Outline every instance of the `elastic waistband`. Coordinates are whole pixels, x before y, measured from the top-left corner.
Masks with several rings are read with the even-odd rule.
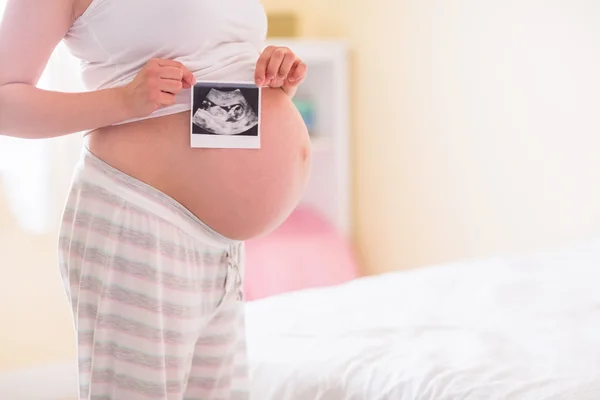
[[[217,247],[229,248],[233,245],[241,244],[241,242],[226,237],[213,230],[179,202],[163,192],[111,166],[96,156],[84,144],[81,157],[75,173],[80,177],[101,187],[126,201],[131,203],[171,223],[189,235]]]

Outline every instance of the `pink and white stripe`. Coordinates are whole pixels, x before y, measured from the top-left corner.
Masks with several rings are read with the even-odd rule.
[[[59,243],[59,261],[66,292],[72,308],[78,344],[80,400],[226,400],[245,400],[249,398],[247,376],[243,305],[238,296],[241,277],[240,268],[243,244],[223,237],[204,224],[180,204],[165,194],[113,168],[86,150],[77,167],[65,209]]]

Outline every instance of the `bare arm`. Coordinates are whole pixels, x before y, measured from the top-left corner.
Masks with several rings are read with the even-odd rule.
[[[0,25],[0,134],[25,138],[46,138],[60,136],[100,127],[123,121],[131,116],[122,89],[110,89],[80,93],[65,93],[43,90],[36,87],[53,51],[73,23],[74,0],[8,0],[3,19]]]

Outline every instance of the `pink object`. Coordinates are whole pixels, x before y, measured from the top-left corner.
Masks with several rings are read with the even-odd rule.
[[[290,291],[333,285],[352,280],[358,276],[358,267],[350,244],[337,232],[333,226],[316,212],[307,206],[297,208],[277,230],[268,235],[246,242],[246,258],[244,291],[246,300],[250,301]]]

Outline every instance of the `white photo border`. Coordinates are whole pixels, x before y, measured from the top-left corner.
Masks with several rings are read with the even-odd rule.
[[[193,115],[190,116],[190,144],[192,148],[213,148],[236,149],[261,149],[261,127],[262,89],[253,82],[243,81],[222,81],[198,80],[194,86],[190,89],[190,106],[191,114],[193,114],[194,100],[194,89],[197,85],[215,87],[215,88],[222,87],[230,88],[235,87],[256,89],[258,93],[258,108],[257,112],[258,116],[257,136],[240,136],[218,135],[205,135],[193,133]]]

